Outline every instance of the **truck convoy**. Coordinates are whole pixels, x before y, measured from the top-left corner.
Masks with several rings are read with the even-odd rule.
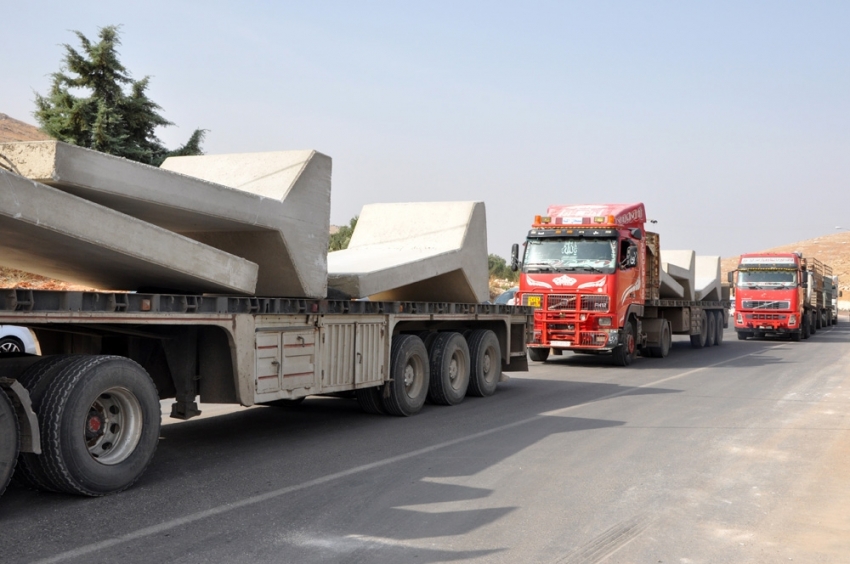
[[[28,487],[87,496],[111,494],[132,486],[150,464],[159,438],[162,399],[174,398],[171,417],[188,419],[200,413],[197,402],[287,406],[312,394],[351,397],[368,413],[411,416],[428,400],[435,405],[456,405],[466,397],[493,395],[504,371],[527,371],[526,341],[532,320],[530,308],[416,297],[457,294],[464,281],[487,292],[487,254],[483,203],[449,203],[423,208],[458,219],[455,226],[425,221],[430,245],[402,243],[420,226],[404,219],[403,211],[421,219],[423,207],[412,204],[371,213],[378,225],[360,253],[375,271],[337,272],[336,278],[391,298],[371,301],[337,292],[328,300],[327,249],[330,177],[329,158],[312,153],[263,154],[240,168],[225,160],[222,170],[266,179],[270,168],[284,172],[283,202],[301,189],[306,196],[286,207],[270,228],[253,225],[245,235],[237,205],[215,210],[211,190],[230,201],[247,201],[261,211],[282,202],[221,185],[76,148],[52,147],[72,154],[71,173],[46,172],[43,182],[68,183],[57,188],[0,169],[0,256],[6,265],[20,268],[21,260],[43,271],[127,284],[121,291],[38,291],[14,288],[0,291],[0,323],[32,328],[44,355],[3,355],[0,366],[0,494],[13,477]],[[311,289],[286,297],[190,291],[174,285],[224,284],[232,272],[211,270],[202,281],[196,271],[207,266],[173,253],[179,245],[245,271],[238,283],[249,290],[258,278],[269,286],[306,280],[322,292]],[[35,171],[23,157],[46,154],[42,147],[5,149],[17,172]],[[129,255],[146,244],[137,234],[148,233],[175,244],[158,255]],[[459,247],[458,255],[473,271],[464,272],[439,245]],[[101,222],[65,221],[81,210],[107,218]],[[156,192],[166,183],[174,183],[176,205],[170,207],[169,194]],[[170,292],[129,285],[143,278]],[[267,240],[272,252],[259,256],[257,241]],[[190,196],[206,208],[195,216]],[[318,238],[317,251],[306,252],[303,246]],[[229,245],[226,253],[199,240]],[[237,244],[251,233],[262,234],[245,245]],[[29,247],[40,236],[54,243]],[[91,260],[88,270],[69,262]],[[163,227],[149,223],[159,218],[170,223]],[[303,167],[293,175],[293,158]],[[220,236],[228,228],[238,232],[230,237]],[[263,265],[282,268],[270,275]],[[425,247],[433,256],[415,254]],[[213,234],[191,235],[205,228]],[[254,253],[250,262],[239,252]],[[205,160],[200,169],[214,170]],[[97,176],[115,173],[112,180]],[[80,166],[94,160],[99,166]]]
[[[528,346],[530,359],[544,362],[551,353],[559,355],[566,350],[578,353],[609,355],[615,364],[623,366],[631,364],[636,355],[663,357],[668,355],[673,334],[690,335],[691,345],[697,348],[722,344],[723,328],[728,325],[729,301],[721,298],[719,257],[696,257],[693,251],[662,252],[658,234],[645,231],[646,214],[643,203],[593,205],[552,205],[545,216],[536,216],[527,237],[521,263],[518,244],[512,249],[512,268],[521,270],[516,303],[534,308],[533,334]]]
[[[802,253],[755,253],[741,255],[737,270],[729,273],[729,283],[735,283],[735,330],[739,339],[760,338],[769,335],[788,335],[794,341],[806,340],[819,329],[837,322],[836,300],[838,291],[837,278],[833,276],[831,267],[812,257],[803,257]]]

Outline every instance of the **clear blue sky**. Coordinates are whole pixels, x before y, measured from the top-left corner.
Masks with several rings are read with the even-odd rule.
[[[77,45],[72,29],[94,38],[100,26],[122,24],[121,58],[135,78],[152,75],[150,95],[176,125],[159,133],[168,146],[180,145],[195,127],[208,128],[207,153],[218,153],[313,148],[334,157],[332,223],[343,224],[368,202],[433,200],[483,200],[487,204],[490,251],[507,257],[511,243],[523,240],[532,217],[550,204],[644,201],[664,247],[727,256],[835,232],[835,226],[850,227],[850,3],[844,2],[349,2],[6,2],[2,8],[0,112],[33,124],[34,92],[45,93],[63,54],[62,43]]]

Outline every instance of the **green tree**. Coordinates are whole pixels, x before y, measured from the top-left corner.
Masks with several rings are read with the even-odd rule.
[[[66,51],[61,70],[52,74],[53,82],[49,94],[45,96],[36,93],[36,110],[34,114],[43,131],[57,140],[156,166],[160,165],[166,157],[203,154],[201,147],[206,130],[196,129],[184,146],[172,151],[167,150],[155,134],[155,128],[174,125],[160,114],[161,108],[145,94],[149,84],[149,76],[133,81],[129,72],[119,60],[116,48],[121,44],[118,26],[108,26],[99,29],[99,42],[93,43],[80,32],[75,30],[82,47],[80,52],[67,44],[63,45]],[[84,96],[74,94],[83,90]]]
[[[329,251],[336,251],[346,249],[348,246],[354,230],[356,226],[359,216],[355,216],[350,221],[348,226],[343,226],[335,233],[330,235],[329,244]]]
[[[511,281],[518,281],[518,272],[511,271],[505,259],[495,254],[488,254],[488,264],[489,274],[491,278],[504,279]]]

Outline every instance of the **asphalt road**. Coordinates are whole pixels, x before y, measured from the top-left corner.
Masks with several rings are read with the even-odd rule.
[[[738,342],[729,330],[722,346],[698,351],[678,339],[667,359],[639,359],[631,368],[611,368],[601,358],[566,355],[511,377],[491,399],[470,398],[456,407],[427,406],[419,415],[407,419],[365,415],[351,399],[310,398],[297,408],[255,408],[163,426],[157,457],[139,483],[124,493],[96,500],[10,488],[0,502],[0,562],[252,562],[427,563],[435,562],[590,563],[849,562],[850,556],[850,325],[845,322],[798,344],[785,341]]]

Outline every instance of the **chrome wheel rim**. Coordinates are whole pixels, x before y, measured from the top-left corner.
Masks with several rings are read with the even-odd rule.
[[[134,394],[124,387],[113,387],[104,391],[92,402],[84,424],[84,439],[90,455],[99,463],[106,465],[115,465],[125,460],[133,453],[141,438],[143,423],[143,414],[141,404]]]

